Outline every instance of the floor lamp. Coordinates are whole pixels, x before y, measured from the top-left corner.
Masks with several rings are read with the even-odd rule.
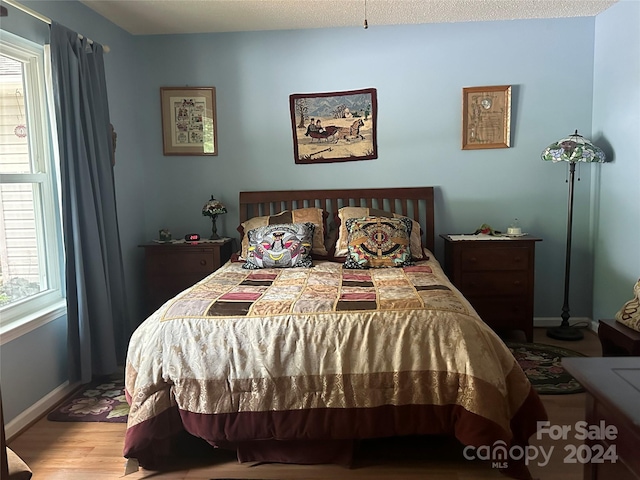
[[[573,134],[552,144],[544,150],[541,156],[544,161],[561,162],[569,162],[569,185],[568,208],[564,289],[564,301],[561,314],[562,322],[558,327],[552,327],[547,330],[547,336],[554,339],[571,341],[583,339],[584,335],[578,328],[569,324],[569,293],[570,273],[573,203],[573,189],[576,163],[580,162],[591,163],[595,162],[600,163],[605,162],[605,155],[602,150],[580,135],[577,131]]]

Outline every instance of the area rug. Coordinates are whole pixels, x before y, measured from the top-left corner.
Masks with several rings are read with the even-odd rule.
[[[129,407],[124,392],[124,379],[123,374],[116,374],[111,376],[101,378],[86,385],[69,400],[47,415],[47,419],[51,421],[64,422],[95,422],[126,423],[129,411]]]
[[[584,392],[583,387],[561,366],[561,358],[566,357],[585,357],[580,353],[567,349],[550,345],[535,343],[523,343],[505,342],[511,351],[536,391],[540,394],[570,394]]]

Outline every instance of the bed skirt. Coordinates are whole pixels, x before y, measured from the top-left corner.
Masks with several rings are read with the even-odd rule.
[[[141,424],[130,428],[129,434],[138,446],[135,457],[144,468],[151,470],[161,470],[174,459],[190,448],[188,444],[203,439],[212,447],[235,451],[239,462],[307,464],[336,464],[348,467],[352,465],[358,440],[421,435],[444,435],[455,437],[461,444],[474,446],[491,445],[498,439],[512,445],[525,446],[537,429],[537,421],[547,415],[538,394],[532,390],[511,421],[511,436],[496,424],[457,405],[424,405],[384,406],[368,409],[325,409],[330,411],[247,412],[219,415],[206,415],[180,411],[174,406]],[[291,431],[289,438],[280,440],[268,435],[267,430],[261,439],[255,440],[256,428],[260,429],[260,425],[275,425],[281,432],[304,425],[305,431]],[[254,437],[232,441],[221,440],[218,433],[214,438],[210,432],[241,431],[245,428]],[[314,431],[331,431],[331,438],[314,438]],[[152,428],[156,433],[152,439],[147,435],[151,426],[148,422],[156,423]],[[357,438],[353,438],[353,432],[357,430]],[[265,413],[270,418],[265,423]]]

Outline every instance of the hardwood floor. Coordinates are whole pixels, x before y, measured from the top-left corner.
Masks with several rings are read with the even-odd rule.
[[[470,480],[506,478],[486,462],[465,460],[461,448],[455,441],[430,438],[426,439],[403,439],[368,442],[363,445],[353,468],[328,465],[305,466],[297,465],[264,464],[260,465],[239,464],[231,452],[217,451],[209,460],[196,457],[177,461],[172,472],[156,472],[141,470],[126,476],[129,480],[146,479],[199,480],[240,478],[255,479],[357,480],[361,479],[426,480]],[[34,470],[33,480],[99,480],[116,479],[124,476],[124,460],[121,454],[126,424],[50,422],[43,418],[8,444]],[[566,444],[578,444],[572,438],[565,442],[532,438],[531,445],[547,449],[555,447],[547,466],[537,466],[535,461],[529,467],[534,477],[546,480],[582,480],[582,465],[564,463]],[[552,425],[573,425],[585,416],[585,394],[579,394],[542,396]],[[546,337],[544,329],[534,329],[534,341],[568,348],[590,356],[601,356],[600,344],[595,333],[587,331],[584,340],[576,342],[562,342]]]

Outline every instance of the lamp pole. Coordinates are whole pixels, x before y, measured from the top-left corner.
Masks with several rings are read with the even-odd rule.
[[[585,337],[578,328],[570,326],[569,321],[570,316],[569,309],[569,294],[570,274],[571,252],[573,207],[575,167],[576,162],[569,162],[569,194],[568,205],[567,234],[565,268],[564,295],[564,299],[561,316],[563,321],[560,326],[547,329],[547,336],[560,340],[579,340]]]

